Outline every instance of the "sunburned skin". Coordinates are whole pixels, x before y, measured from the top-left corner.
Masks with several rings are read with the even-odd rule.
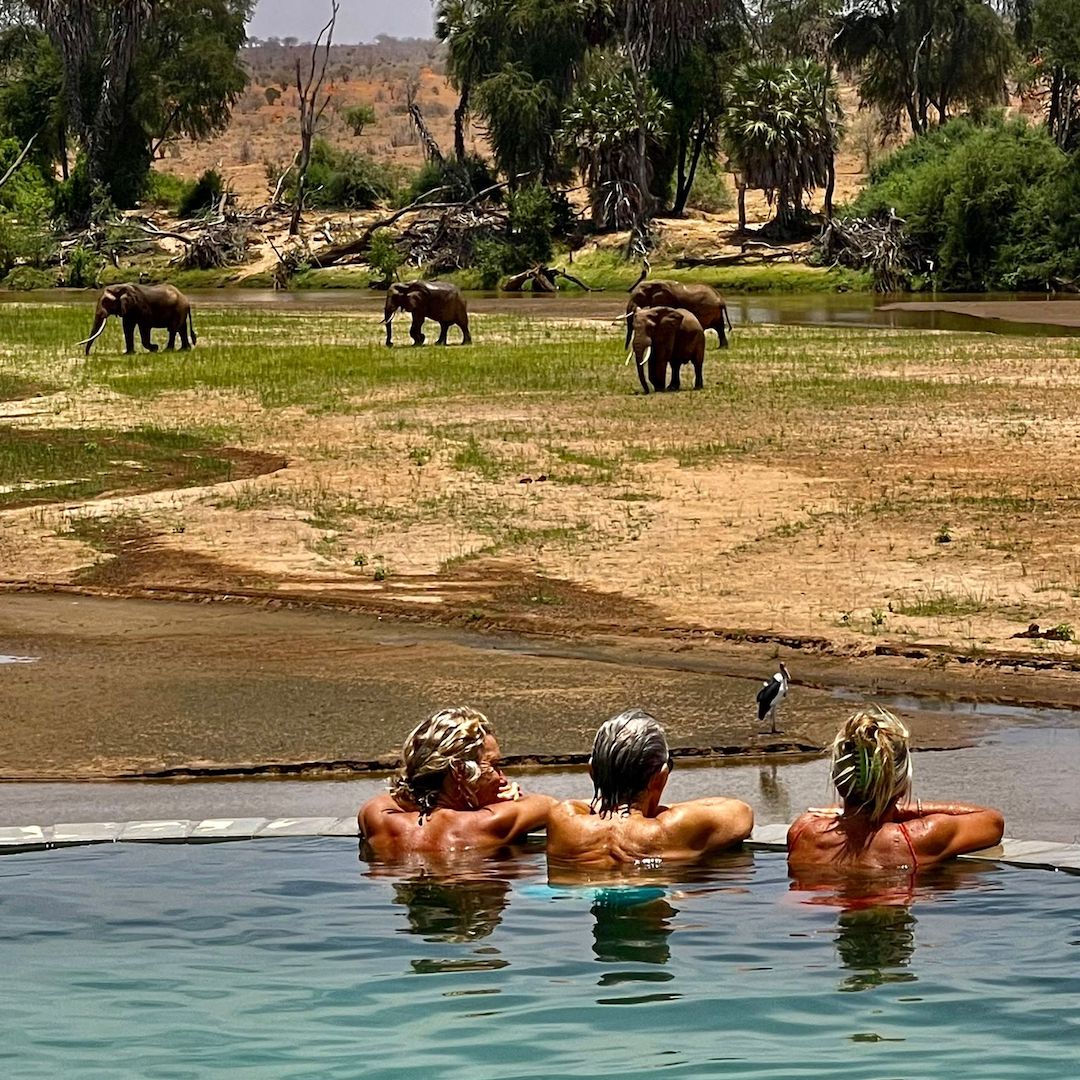
[[[455,851],[493,851],[524,838],[528,832],[544,827],[555,800],[549,796],[523,793],[517,783],[509,780],[501,770],[498,743],[493,735],[487,735],[481,755],[479,778],[469,784],[453,775],[446,776],[437,806],[425,818],[414,808],[402,806],[389,794],[377,796],[366,803],[358,814],[359,830],[368,853],[380,858],[397,858],[414,853],[435,853]]]
[[[740,800],[723,797],[706,798],[666,806],[659,801],[667,776],[666,766],[654,777],[642,798],[625,810],[602,816],[588,802],[573,800],[560,803],[551,811],[548,827],[548,863],[590,869],[603,869],[631,865],[650,869],[671,862],[686,862],[736,845],[749,836],[753,826],[753,811]]]
[[[864,814],[843,810],[839,807],[808,811],[794,822],[788,832],[788,862],[792,868],[829,867],[840,869],[888,869],[911,870],[935,864],[958,855],[995,845],[1001,840],[1005,821],[997,810],[968,804],[918,801],[912,804],[894,805],[884,820],[873,822]]]

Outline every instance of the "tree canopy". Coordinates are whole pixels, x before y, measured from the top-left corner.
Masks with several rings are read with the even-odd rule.
[[[142,193],[154,148],[172,137],[206,138],[227,126],[231,108],[248,81],[238,56],[255,0],[116,0],[108,5],[95,0],[27,0],[0,8],[0,60],[8,77],[0,98],[0,128],[20,139],[40,131],[34,147],[39,160],[67,175],[70,153],[76,151],[79,162],[64,205],[85,213],[95,189],[107,195],[119,206],[131,205]]]

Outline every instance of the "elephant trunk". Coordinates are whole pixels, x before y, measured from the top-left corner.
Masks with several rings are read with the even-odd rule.
[[[104,330],[107,322],[108,314],[99,306],[95,313],[95,317],[91,335],[87,338],[77,343],[77,345],[85,345],[85,355],[89,355],[93,343],[101,334]]]

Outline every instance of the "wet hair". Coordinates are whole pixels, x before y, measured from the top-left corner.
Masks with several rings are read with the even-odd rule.
[[[418,725],[405,740],[402,750],[402,767],[390,782],[390,794],[403,808],[419,810],[422,819],[433,811],[448,775],[455,772],[467,783],[474,783],[481,775],[480,759],[485,738],[493,733],[493,726],[482,713],[467,707],[455,707],[438,711]]]
[[[908,795],[911,786],[912,764],[909,749],[910,731],[896,716],[884,709],[875,706],[855,712],[843,726],[832,743],[831,778],[845,805],[866,810],[875,823],[883,817],[898,799]]]
[[[643,792],[654,775],[666,765],[670,767],[670,754],[664,730],[656,719],[641,709],[630,709],[601,724],[595,736],[590,762],[594,786],[593,809],[603,816],[627,809]]]

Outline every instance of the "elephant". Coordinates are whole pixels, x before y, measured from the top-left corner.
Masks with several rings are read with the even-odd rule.
[[[471,343],[466,303],[460,289],[452,283],[437,281],[415,281],[406,283],[393,283],[388,290],[384,310],[384,322],[386,329],[386,347],[392,347],[392,321],[397,311],[401,309],[412,313],[410,335],[415,346],[423,345],[426,339],[421,329],[426,318],[440,323],[440,333],[437,344],[446,346],[448,330],[452,324],[461,327],[463,338],[462,344],[467,345]]]
[[[693,365],[695,374],[695,390],[703,387],[702,371],[705,351],[705,340],[703,327],[693,313],[687,310],[668,306],[639,308],[627,315],[628,333],[633,339],[633,346],[626,360],[635,359],[639,378],[644,394],[650,393],[645,370],[647,364],[649,381],[657,392],[664,392],[668,364],[671,368],[671,381],[668,390],[676,391],[680,390],[680,366],[687,361]]]
[[[77,344],[85,345],[85,354],[89,355],[93,342],[103,333],[109,315],[118,315],[122,320],[126,354],[134,353],[134,334],[137,326],[143,346],[147,351],[156,352],[159,347],[151,341],[151,328],[166,328],[169,332],[167,349],[173,350],[178,333],[183,351],[198,341],[192,322],[190,303],[183,293],[171,285],[145,285],[133,283],[124,283],[106,287],[98,298],[91,336]]]
[[[646,281],[639,279],[638,283],[631,289],[626,311],[628,316],[635,308],[662,306],[681,308],[691,312],[699,321],[704,329],[713,329],[717,332],[720,348],[728,345],[725,328],[732,329],[726,305],[720,293],[709,285],[664,280]],[[628,318],[625,348],[630,346],[631,324]]]

